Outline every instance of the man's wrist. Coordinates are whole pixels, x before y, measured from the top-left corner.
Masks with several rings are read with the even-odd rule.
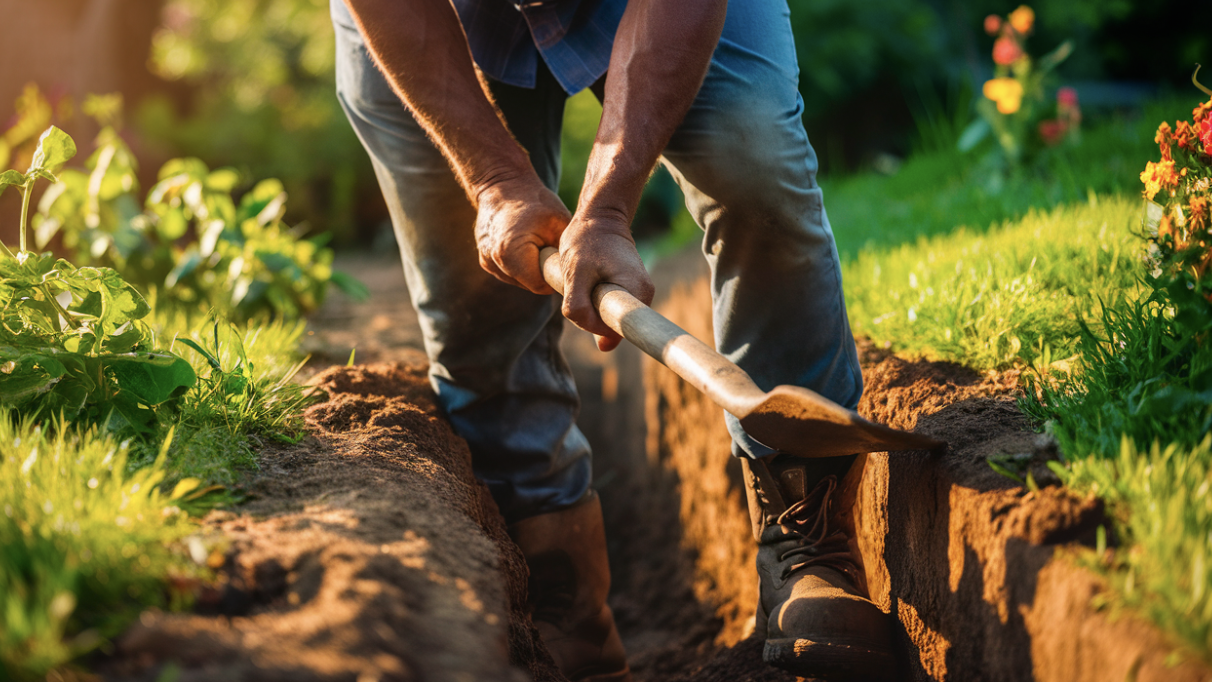
[[[523,159],[526,164],[521,167],[514,165],[500,165],[491,167],[467,179],[472,196],[477,204],[496,201],[532,192],[536,185],[543,185],[527,159]]]

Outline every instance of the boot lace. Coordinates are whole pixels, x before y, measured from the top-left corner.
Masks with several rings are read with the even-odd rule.
[[[808,495],[788,508],[777,519],[777,523],[784,532],[799,537],[800,541],[779,555],[780,562],[786,562],[794,557],[797,561],[784,564],[782,576],[784,580],[794,573],[811,566],[824,566],[848,575],[852,581],[857,579],[858,571],[850,552],[847,533],[841,528],[830,529],[828,512],[832,494],[838,486],[836,476],[827,476],[816,485]]]

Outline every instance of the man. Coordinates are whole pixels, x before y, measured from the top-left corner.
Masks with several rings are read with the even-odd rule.
[[[574,423],[579,401],[558,344],[564,317],[596,336],[603,352],[620,343],[590,304],[595,284],[613,282],[648,303],[654,291],[628,230],[643,186],[658,159],[671,168],[704,235],[703,250],[712,269],[716,346],[766,390],[781,383],[806,386],[850,408],[859,402],[862,380],[844,308],[837,254],[815,178],[816,158],[802,127],[797,65],[786,0],[366,0],[331,0],[337,35],[338,95],[373,162],[391,213],[413,302],[419,313],[438,401],[471,448],[477,475],[488,484],[529,564],[535,622],[565,675],[574,680],[619,681],[631,679],[606,598],[609,585],[600,504],[590,489],[589,447]],[[854,458],[811,460],[784,457],[751,439],[729,417],[734,453],[744,461],[762,584],[755,629],[766,637],[765,660],[798,674],[829,678],[876,677],[891,666],[886,620],[858,590],[844,532],[829,523],[831,492]],[[603,114],[576,211],[570,214],[557,197],[560,129],[565,98],[588,87],[603,101]],[[560,248],[566,293],[561,304],[541,275],[538,254],[544,245]]]

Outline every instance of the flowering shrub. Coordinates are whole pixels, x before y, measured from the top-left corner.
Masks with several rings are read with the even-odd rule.
[[[1004,18],[990,14],[984,21],[985,32],[996,37],[992,51],[995,77],[985,82],[982,89],[984,97],[976,102],[980,116],[961,136],[959,146],[962,151],[970,150],[992,133],[1005,159],[1013,165],[1022,159],[1031,135],[1037,129],[1045,144],[1057,144],[1075,133],[1080,123],[1080,113],[1076,92],[1070,88],[1062,88],[1057,97],[1057,118],[1041,122],[1045,102],[1043,85],[1048,74],[1072,52],[1072,43],[1067,41],[1042,58],[1033,61],[1023,45],[1034,28],[1035,14],[1030,7],[1023,4]]]
[[[1212,99],[1193,108],[1191,122],[1179,121],[1174,128],[1167,122],[1161,123],[1154,138],[1160,147],[1161,160],[1148,162],[1140,178],[1145,187],[1143,194],[1147,202],[1146,224],[1150,232],[1151,254],[1154,261],[1153,282],[1155,288],[1168,293],[1180,316],[1197,332],[1212,329],[1212,223]],[[1196,85],[1212,96],[1210,92],[1196,81]]]

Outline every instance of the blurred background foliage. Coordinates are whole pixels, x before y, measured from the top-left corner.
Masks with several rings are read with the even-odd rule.
[[[280,177],[292,199],[287,221],[334,233],[334,246],[368,245],[384,235],[386,215],[371,168],[333,95],[333,40],[327,0],[150,0],[136,8],[108,0],[45,0],[36,8],[20,12],[44,23],[65,22],[77,33],[137,24],[135,14],[154,14],[150,35],[127,33],[107,49],[141,52],[158,87],[141,86],[128,96],[131,146],[149,169],[174,156],[200,156],[213,166],[234,166],[247,178]],[[790,14],[798,48],[806,124],[826,177],[866,169],[894,171],[899,161],[918,148],[948,149],[973,116],[972,95],[993,72],[989,54],[993,39],[981,30],[986,14],[1005,14],[1019,4],[1016,0],[789,0]],[[1058,70],[1054,84],[1076,85],[1086,115],[1138,110],[1143,100],[1186,83],[1195,62],[1212,60],[1212,4],[1175,0],[1041,0],[1031,3],[1038,18],[1027,49],[1039,55],[1070,39],[1075,52]],[[568,106],[563,195],[573,204],[600,112],[591,96],[583,93]],[[667,175],[657,173],[636,223],[640,232],[662,229],[679,220],[681,198]],[[14,57],[5,80],[36,80],[46,93],[67,92],[82,100],[89,83],[57,82],[29,58]],[[94,92],[125,88],[124,83],[93,76]],[[17,21],[0,30],[0,39],[33,29]],[[106,11],[121,17],[121,22],[99,20]],[[0,84],[0,96],[20,90]]]

